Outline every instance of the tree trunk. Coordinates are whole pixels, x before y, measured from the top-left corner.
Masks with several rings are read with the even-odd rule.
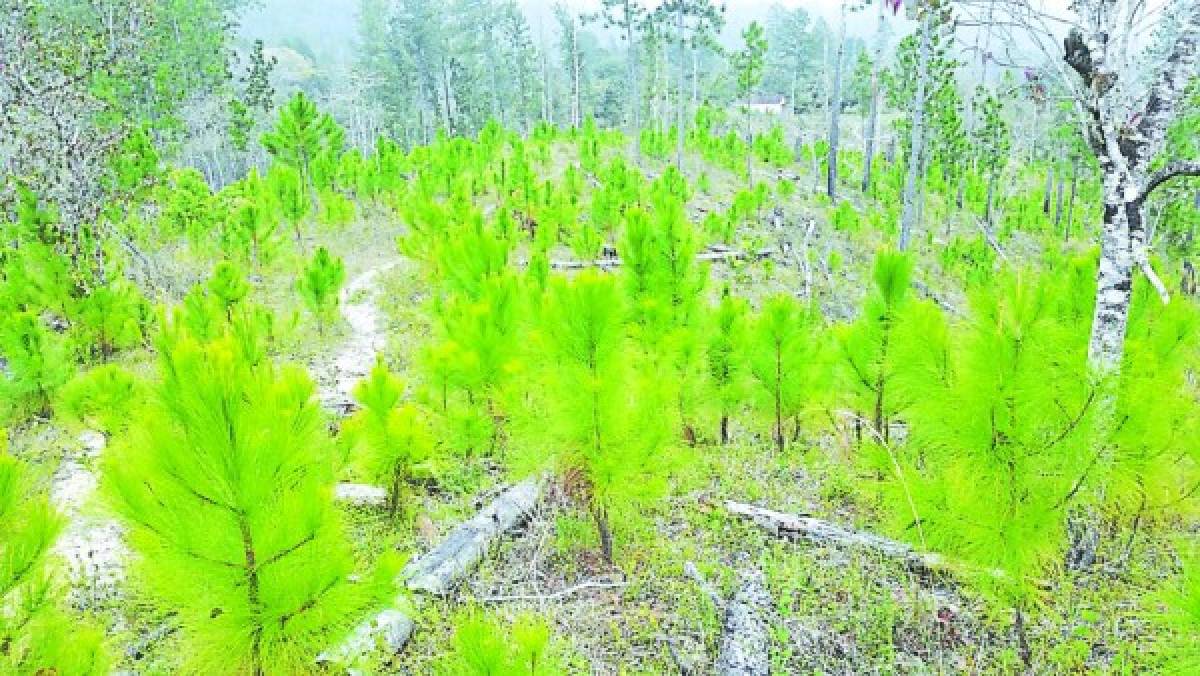
[[[1064,182],[1064,177],[1060,174],[1057,179],[1055,195],[1054,226],[1056,230],[1061,224],[1063,212]]]
[[[1077,188],[1078,170],[1078,163],[1073,161],[1068,204],[1067,208],[1066,223],[1064,229],[1064,241],[1069,241],[1071,231],[1073,223],[1073,211]]]
[[[1126,180],[1110,172],[1104,178],[1105,201],[1101,235],[1101,256],[1097,273],[1096,299],[1089,348],[1089,361],[1107,371],[1115,371],[1119,366],[1123,353],[1123,344],[1126,333],[1134,264],[1130,231],[1130,218],[1140,219],[1140,205],[1125,203]]]
[[[840,119],[842,76],[844,56],[846,24],[844,13],[845,9],[843,4],[842,23],[836,57],[830,102],[829,133],[829,146],[827,160],[827,171],[826,190],[828,197],[832,200],[836,199],[836,186],[838,169],[839,123]]]
[[[631,0],[625,0],[624,14],[626,38],[629,51],[628,64],[628,74],[630,90],[629,94],[631,113],[631,135],[633,139],[635,158],[640,158],[640,132],[641,128],[640,113],[640,89],[638,79],[638,50],[634,35],[634,29],[631,5]]]
[[[862,185],[862,192],[866,193],[870,192],[873,160],[876,149],[876,135],[878,123],[879,77],[877,55],[876,62],[872,66],[870,99],[865,133],[864,170]]]
[[[933,12],[926,10],[921,22],[917,80],[917,87],[913,105],[911,139],[906,181],[904,188],[899,245],[901,251],[906,250],[918,218],[920,185],[924,180],[922,159],[924,155],[925,111],[928,87],[930,52],[932,48]]]
[[[676,166],[682,173],[685,141],[686,113],[686,53],[684,17],[684,4],[679,2],[676,12],[676,26],[678,45],[679,71],[679,84],[676,104],[678,109],[677,116],[677,133]]]
[[[1044,189],[1042,209],[1043,213],[1048,216],[1051,212],[1051,206],[1053,189],[1054,175],[1053,166],[1047,169],[1046,181]]]

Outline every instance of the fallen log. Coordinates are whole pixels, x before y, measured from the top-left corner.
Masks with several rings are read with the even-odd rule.
[[[334,497],[336,501],[347,503],[354,506],[379,507],[385,506],[388,498],[387,490],[381,487],[368,484],[362,484],[347,482],[340,482],[335,486]]]
[[[725,609],[718,655],[714,668],[715,673],[721,676],[768,676],[770,669],[770,641],[768,624],[764,615],[772,603],[761,571],[753,567],[742,575],[741,585]]]
[[[774,248],[763,248],[755,252],[748,252],[720,247],[714,247],[697,254],[696,258],[697,262],[725,262],[733,260],[760,260],[771,257],[774,253]],[[587,261],[563,260],[550,262],[550,268],[558,270],[576,270],[588,268],[598,268],[604,270],[620,267],[623,263],[619,257],[610,257]]]
[[[541,496],[543,481],[542,477],[532,477],[508,489],[474,517],[460,525],[445,538],[439,546],[408,565],[401,575],[408,589],[438,595],[447,595],[483,557],[493,542],[503,533],[519,524],[534,508]]]
[[[734,501],[726,501],[725,508],[731,513],[753,521],[761,528],[776,536],[807,540],[855,549],[866,549],[901,561],[914,572],[926,572],[948,568],[947,560],[936,554],[919,552],[909,545],[901,542],[869,533],[847,529],[827,521],[807,516],[784,513]]]
[[[540,498],[545,479],[537,475],[506,490],[476,515],[456,528],[440,545],[407,565],[396,580],[397,586],[438,595],[446,595],[477,565],[497,538],[520,523],[532,510]],[[408,604],[408,596],[402,592],[392,605],[364,621],[340,644],[318,656],[318,663],[350,666],[350,673],[359,673],[352,668],[373,655],[395,655],[404,647],[415,629],[414,621],[400,608]]]

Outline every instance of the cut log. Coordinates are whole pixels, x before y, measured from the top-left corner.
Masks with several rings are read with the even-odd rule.
[[[475,516],[452,531],[438,547],[408,565],[401,575],[409,589],[439,595],[448,594],[483,557],[496,539],[502,534],[522,522],[534,508],[540,498],[544,481],[543,477],[532,477],[508,489]]]
[[[334,649],[322,653],[316,658],[319,665],[338,665],[346,668],[348,673],[353,674],[363,673],[356,667],[372,657],[387,658],[401,651],[413,633],[415,626],[411,618],[403,612],[395,608],[388,608],[378,613],[356,627],[346,640]],[[399,597],[396,604],[402,603],[403,597]]]
[[[830,544],[853,549],[866,549],[901,561],[914,572],[925,572],[947,568],[947,560],[936,554],[919,552],[907,544],[873,534],[847,529],[827,521],[812,517],[779,512],[735,501],[726,501],[725,508],[731,513],[753,521],[759,526],[775,536],[809,540],[817,543]]]
[[[770,669],[769,647],[770,643],[768,624],[764,616],[772,603],[766,588],[763,574],[757,568],[752,568],[742,575],[741,586],[726,607],[724,615],[718,656],[714,670],[719,676],[768,676]]]
[[[447,594],[477,565],[497,538],[523,521],[540,499],[546,477],[535,476],[506,490],[475,516],[455,529],[438,547],[408,564],[398,577],[396,583],[409,589],[440,595]],[[381,611],[359,625],[344,642],[317,657],[320,664],[347,666],[352,674],[359,673],[352,668],[371,655],[394,655],[404,647],[414,630],[413,620],[400,608],[408,604],[408,595],[400,594],[391,606]]]
[[[746,252],[731,249],[722,246],[711,248],[698,254],[695,259],[699,262],[725,262],[733,260],[760,260],[771,257],[775,251],[770,248],[763,248],[755,252]],[[619,256],[588,261],[577,261],[573,260],[551,261],[550,268],[558,270],[575,270],[589,268],[610,269],[622,266],[622,262]]]
[[[345,482],[341,482],[336,485],[334,494],[335,500],[356,506],[379,507],[386,505],[388,495],[386,489],[374,485]]]

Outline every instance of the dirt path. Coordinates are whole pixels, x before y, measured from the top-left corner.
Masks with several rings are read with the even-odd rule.
[[[345,411],[353,406],[351,392],[355,384],[369,372],[375,361],[376,354],[385,347],[387,338],[383,323],[383,314],[377,304],[378,289],[376,285],[380,276],[400,264],[401,260],[393,260],[372,267],[355,277],[343,290],[340,297],[341,312],[350,328],[350,338],[337,349],[332,358],[332,377],[320,386],[319,397],[326,409]]]
[[[98,478],[92,468],[107,444],[105,437],[97,431],[87,430],[79,435],[77,448],[65,455],[52,480],[51,501],[67,519],[67,526],[55,545],[55,552],[65,560],[72,583],[72,599],[78,606],[91,607],[113,597],[122,578],[127,549],[122,541],[122,529],[117,522],[89,511],[89,503],[98,486]]]

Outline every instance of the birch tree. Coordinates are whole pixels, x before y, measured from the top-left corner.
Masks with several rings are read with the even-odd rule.
[[[1053,15],[1026,0],[1002,0],[995,3],[1011,38],[1016,34],[1032,43],[1059,77],[1073,103],[1080,132],[1099,163],[1104,205],[1100,236],[1101,254],[1097,275],[1096,300],[1089,344],[1089,358],[1092,366],[1107,372],[1118,370],[1122,361],[1135,270],[1141,270],[1165,302],[1170,299],[1167,289],[1150,265],[1144,214],[1145,199],[1174,177],[1200,175],[1200,158],[1174,161],[1156,169],[1152,164],[1163,149],[1168,129],[1191,78],[1195,75],[1200,34],[1200,4],[1192,0],[1172,0],[1156,7],[1140,0],[1074,0],[1065,16]],[[1138,76],[1135,48],[1141,36],[1155,26],[1166,26],[1171,36],[1163,39],[1142,78]],[[963,6],[983,10],[985,3],[967,3]],[[1065,25],[1067,36],[1059,42]]]

